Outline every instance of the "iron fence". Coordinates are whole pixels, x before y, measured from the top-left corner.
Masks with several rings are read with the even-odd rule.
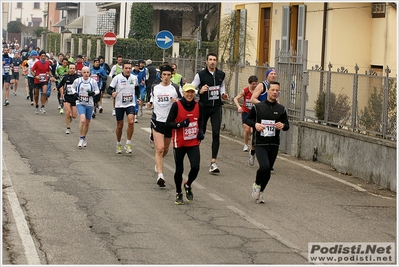
[[[387,65],[384,76],[378,75],[372,71],[362,74],[358,72],[359,68],[355,65],[355,73],[349,73],[348,69],[340,68],[335,69],[330,62],[327,71],[317,67],[307,68],[307,40],[303,45],[303,52],[299,53],[292,51],[282,51],[277,40],[276,45],[276,63],[277,79],[280,84],[279,102],[286,107],[290,121],[307,121],[325,125],[329,127],[335,127],[351,131],[392,140],[396,140],[397,128],[397,102],[396,98],[397,86],[397,77],[389,77],[390,70]],[[226,91],[229,95],[232,103],[233,98],[244,88],[248,86],[248,76],[255,75],[261,81],[265,79],[265,71],[272,66],[266,63],[261,66],[248,64],[243,65],[224,62],[218,62],[218,68],[225,72]],[[205,56],[199,57],[195,66],[196,58],[169,57],[164,58],[168,63],[177,63],[178,71],[188,82],[192,81],[197,71],[205,67]]]

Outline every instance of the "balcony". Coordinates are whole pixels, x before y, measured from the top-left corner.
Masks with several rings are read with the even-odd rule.
[[[56,5],[56,10],[77,10],[79,7],[79,3],[77,2],[57,2]]]

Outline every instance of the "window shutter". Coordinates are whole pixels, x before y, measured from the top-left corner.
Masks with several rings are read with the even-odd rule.
[[[233,60],[234,58],[235,39],[234,36],[235,31],[235,27],[236,23],[235,24],[236,19],[235,10],[232,10],[231,13],[231,23],[232,23],[231,27],[230,31],[231,30],[229,39],[230,39],[229,43],[230,53],[230,60]]]
[[[301,54],[302,55],[303,46],[303,42],[305,39],[305,22],[306,10],[306,6],[304,5],[299,5],[298,8],[298,19],[297,38],[297,54]]]
[[[288,51],[289,49],[289,36],[290,18],[290,7],[288,6],[283,6],[282,23],[282,28],[281,45],[281,49],[284,51]]]
[[[240,9],[240,22],[239,41],[239,61],[241,65],[244,65],[245,63],[245,46],[246,28],[247,15],[247,11],[246,9],[242,9],[241,11]]]

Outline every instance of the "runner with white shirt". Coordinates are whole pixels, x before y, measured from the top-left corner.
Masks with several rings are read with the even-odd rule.
[[[72,87],[76,101],[76,104],[80,120],[79,131],[80,129],[80,137],[78,147],[86,147],[87,143],[86,136],[89,129],[89,125],[92,117],[92,113],[94,105],[94,101],[93,96],[94,96],[100,93],[97,83],[94,79],[90,77],[90,68],[86,66],[82,68],[82,77],[76,79],[72,85]]]
[[[138,88],[138,82],[137,77],[131,74],[132,68],[132,64],[129,62],[123,62],[122,67],[122,73],[115,76],[111,82],[109,88],[112,92],[112,96],[115,100],[115,114],[117,122],[116,133],[117,142],[116,151],[117,155],[122,153],[122,148],[121,139],[124,121],[124,114],[126,113],[128,121],[127,136],[126,144],[124,146],[126,153],[132,153],[131,140],[134,130],[135,104],[136,106],[135,92]]]
[[[163,167],[164,157],[167,155],[171,141],[172,133],[172,129],[166,127],[166,120],[172,105],[181,95],[181,87],[179,93],[173,85],[170,80],[173,71],[172,67],[168,65],[161,66],[161,83],[158,84],[152,87],[152,91],[150,94],[150,100],[147,104],[148,109],[153,107],[153,113],[151,119],[152,132],[155,145],[155,168],[158,175],[157,184],[161,187],[165,187],[165,179],[163,173]]]

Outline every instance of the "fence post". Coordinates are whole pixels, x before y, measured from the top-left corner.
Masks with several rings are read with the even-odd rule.
[[[234,91],[234,97],[238,94],[238,83],[239,71],[240,65],[238,64],[240,63],[236,64],[235,77],[234,88],[235,86]],[[231,96],[230,97],[231,100],[233,97]],[[231,94],[229,91],[229,95]]]
[[[358,102],[357,100],[358,82],[358,74],[359,68],[357,62],[355,66],[355,71],[353,84],[353,88],[352,107],[352,118],[351,125],[352,131],[354,131],[356,126],[357,107]]]
[[[329,111],[329,106],[331,81],[331,70],[333,66],[330,61],[328,67],[329,69],[327,75],[326,89],[325,98],[325,102],[324,119],[325,123],[329,122],[328,121]]]
[[[386,75],[384,79],[383,93],[383,97],[382,116],[382,136],[385,140],[387,132],[388,116],[388,99],[389,93],[388,95],[389,85],[389,74],[391,71],[388,65],[386,69],[385,68]]]
[[[304,121],[305,116],[306,104],[305,97],[306,99],[306,89],[308,85],[308,77],[307,66],[308,46],[308,41],[304,39],[303,43],[302,52],[301,50],[302,67],[303,75],[302,79],[301,98],[301,100],[300,121]]]

